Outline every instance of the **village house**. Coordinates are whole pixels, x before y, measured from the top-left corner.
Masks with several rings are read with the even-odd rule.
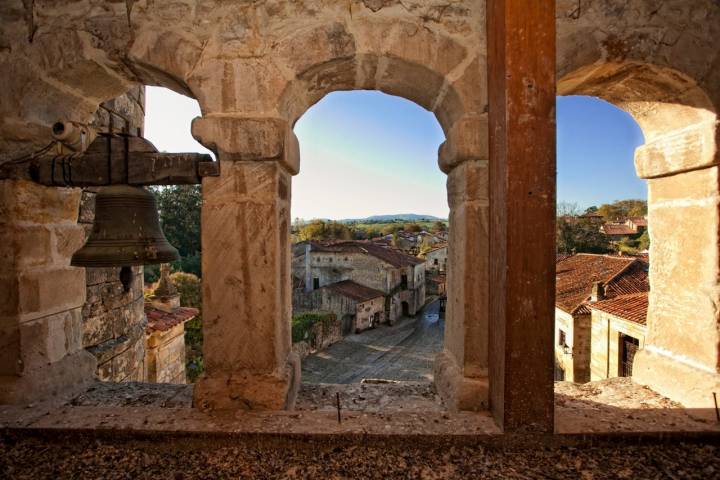
[[[629,294],[641,293],[649,291],[647,264],[638,258],[591,254],[576,254],[558,260],[556,264],[555,335],[555,379],[583,383],[590,381],[591,377],[590,365],[591,361],[592,328],[591,307],[594,302],[610,299]]]
[[[606,300],[598,299],[598,301],[589,305],[591,312],[591,381],[615,377],[631,377],[634,357],[637,350],[644,347],[647,330],[646,326],[648,303],[648,291],[626,295],[622,295]]]
[[[306,241],[295,245],[293,249],[292,269],[295,277],[304,280],[303,285],[305,294],[329,285],[346,280],[351,280],[360,285],[380,291],[385,295],[384,320],[392,323],[401,317],[414,315],[425,304],[425,272],[423,260],[371,242],[359,241]],[[297,299],[297,292],[293,297],[297,304],[303,305]]]
[[[600,231],[607,236],[613,241],[619,241],[626,237],[630,237],[642,234],[647,227],[647,219],[643,217],[630,217],[622,222],[609,222],[600,226]]]
[[[320,288],[307,293],[298,289],[294,290],[293,307],[295,313],[307,311],[324,311],[334,313],[341,323],[341,335],[347,335],[353,332],[358,333],[369,328],[373,328],[385,321],[385,296],[384,292],[359,284],[351,280],[343,280],[338,282],[326,285]]]
[[[161,269],[161,277],[156,288],[153,293],[145,303],[144,309],[147,320],[145,340],[145,353],[146,381],[152,383],[186,383],[185,323],[196,317],[199,313],[198,309],[180,306],[180,295],[170,279],[170,268],[169,264],[162,264]]]
[[[426,272],[430,272],[437,273],[446,271],[448,259],[448,247],[447,243],[442,243],[438,242],[433,245],[430,250],[420,256],[425,259],[425,268]]]

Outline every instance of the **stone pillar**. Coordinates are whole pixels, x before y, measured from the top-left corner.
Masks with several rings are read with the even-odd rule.
[[[441,169],[448,174],[447,187],[451,229],[449,238],[447,280],[447,298],[445,325],[444,349],[436,358],[434,369],[434,379],[437,390],[451,409],[468,410],[488,409],[488,251],[489,229],[487,114],[467,116],[458,121],[448,133],[446,142],[440,147],[439,160]]]
[[[489,87],[490,183],[490,323],[489,330],[490,402],[493,415],[505,431],[553,432],[554,407],[553,378],[553,350],[555,271],[555,8],[554,1],[537,2],[526,0],[487,0]]]
[[[30,182],[5,180],[0,182],[0,403],[20,403],[78,391],[94,379],[96,359],[82,348],[83,334],[81,308],[85,299],[85,269],[69,267],[71,254],[84,242],[84,230],[76,223],[81,190],[43,187]]]
[[[202,409],[292,409],[301,374],[299,358],[291,352],[290,200],[291,176],[298,171],[299,154],[297,140],[286,121],[266,118],[208,117],[193,121],[193,135],[216,153],[220,162],[220,176],[203,179],[202,238],[204,364],[205,372],[195,386],[195,405]]]
[[[700,413],[714,419],[713,391],[720,395],[720,325],[718,309],[720,302],[720,178],[717,165],[719,155],[716,142],[717,126],[712,122],[685,129],[678,133],[659,138],[637,149],[635,160],[638,175],[648,179],[648,218],[650,241],[650,294],[645,347],[635,355],[632,379],[693,409],[705,409]]]

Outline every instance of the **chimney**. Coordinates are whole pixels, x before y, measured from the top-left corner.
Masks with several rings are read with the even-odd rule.
[[[605,298],[604,293],[604,287],[603,282],[598,282],[593,283],[591,294],[591,302],[595,302],[603,300]]]

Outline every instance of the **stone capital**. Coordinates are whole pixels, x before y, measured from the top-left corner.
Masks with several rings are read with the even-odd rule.
[[[195,118],[192,124],[192,133],[195,138],[204,145],[215,152],[219,161],[279,161],[293,176],[299,172],[299,146],[297,138],[292,130],[291,126],[286,120],[278,118],[256,117],[212,116]]]
[[[486,113],[481,114],[471,114],[465,115],[458,120],[447,133],[446,141],[440,146],[438,154],[438,161],[440,169],[445,173],[449,173],[455,167],[467,161],[487,161],[489,157],[488,148],[488,118]]]

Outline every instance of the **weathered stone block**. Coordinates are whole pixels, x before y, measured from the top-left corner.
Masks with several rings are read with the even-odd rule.
[[[27,222],[40,224],[70,222],[77,222],[81,190],[74,188],[46,187],[29,181],[17,180],[2,180],[0,184],[0,222]]]
[[[62,264],[69,265],[70,259],[74,253],[82,247],[85,241],[85,232],[81,225],[64,225],[60,226],[56,226],[52,229],[53,233],[54,255],[56,262]]]
[[[468,202],[477,202],[482,205],[487,205],[489,201],[489,191],[488,186],[489,176],[488,165],[486,161],[468,161],[460,164],[450,171],[447,181],[448,203],[452,209],[456,205],[461,205]],[[464,223],[458,226],[463,227]]]
[[[23,226],[11,225],[0,228],[0,235],[0,265],[5,271],[18,270],[28,267],[34,267],[44,265],[50,265],[52,261],[52,245],[51,228],[41,225]]]
[[[288,68],[298,76],[315,66],[323,64],[341,58],[351,58],[355,52],[355,41],[352,34],[348,32],[344,24],[336,22],[335,23],[325,24],[302,31],[280,42],[276,48],[277,54],[282,62],[286,64]]]
[[[193,136],[206,146],[220,155],[219,161],[237,161],[276,160],[280,162],[293,174],[297,173],[299,169],[299,150],[296,137],[285,120],[268,118],[207,117],[194,119],[192,127]]]
[[[22,353],[22,359],[23,369],[31,369],[59,361],[64,357],[79,351],[82,347],[82,322],[80,308],[47,316],[40,319],[22,323],[19,328]]]
[[[642,178],[651,178],[711,165],[716,161],[717,148],[716,144],[717,128],[715,118],[710,122],[697,125],[692,128],[683,130],[678,133],[669,134],[637,148],[635,154],[635,165],[638,176]]]
[[[81,307],[85,300],[85,284],[84,269],[68,267],[41,271],[34,270],[23,273],[19,276],[19,302],[21,315],[23,320],[28,320],[49,314]]]

